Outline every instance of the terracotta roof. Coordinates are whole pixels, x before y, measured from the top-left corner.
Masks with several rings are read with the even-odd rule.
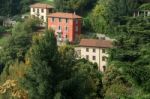
[[[79,46],[90,47],[104,48],[109,48],[113,47],[112,42],[113,41],[107,40],[93,39],[81,39]]]
[[[77,15],[73,13],[67,13],[61,12],[58,12],[50,14],[49,13],[48,17],[52,17],[63,18],[72,18],[70,19],[78,18],[82,18],[82,17]]]
[[[52,6],[47,4],[41,3],[36,3],[32,5],[29,6],[32,8],[55,8]]]

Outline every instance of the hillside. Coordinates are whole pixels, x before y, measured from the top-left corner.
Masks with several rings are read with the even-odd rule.
[[[18,21],[16,24],[10,27],[0,26],[0,95],[0,99],[150,99],[150,27],[150,4],[149,0],[12,0],[5,0],[2,5],[0,2],[0,16],[14,18]],[[38,2],[48,4],[55,6],[54,12],[61,12],[54,18],[54,16],[50,17],[52,20],[47,21],[55,23],[54,19],[59,22],[65,22],[64,26],[66,30],[71,29],[71,24],[68,24],[68,20],[79,23],[82,19],[82,32],[79,39],[75,39],[75,43],[66,42],[66,45],[60,46],[57,45],[57,37],[60,35],[55,35],[56,31],[46,29],[39,32],[41,23],[41,21],[38,17],[24,19],[20,19],[20,15],[27,13],[29,13],[29,6]],[[94,41],[98,42],[97,34],[108,36],[111,40],[111,47],[105,48],[108,43],[103,43],[103,41],[108,41],[101,38],[101,44],[93,43]],[[98,60],[97,56],[101,56],[105,54],[106,56],[101,59],[102,61],[107,63],[103,71],[98,70],[99,66],[96,62]],[[83,48],[83,51],[77,52],[76,48]],[[84,53],[86,57],[79,56],[78,53]],[[82,38],[85,44],[78,44]],[[73,14],[77,18],[72,18]],[[103,48],[99,45],[104,44]],[[69,18],[65,16],[70,14]],[[90,61],[91,58],[95,62]],[[64,15],[63,18],[59,15]],[[95,52],[102,53],[101,55]],[[60,24],[58,24],[59,28]],[[90,57],[90,53],[92,53]]]

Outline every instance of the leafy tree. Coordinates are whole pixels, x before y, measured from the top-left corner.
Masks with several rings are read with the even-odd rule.
[[[45,99],[53,98],[56,99],[63,99],[61,98],[67,99],[71,99],[69,98],[76,99],[88,99],[95,98],[99,99],[103,97],[102,91],[103,92],[101,79],[101,75],[97,69],[97,65],[89,62],[86,60],[76,60],[75,55],[74,49],[71,47],[67,46],[63,46],[59,48],[57,53],[57,47],[55,43],[54,35],[53,35],[49,33],[44,36],[44,37],[40,38],[40,40],[35,39],[34,45],[32,47],[29,53],[29,58],[31,67],[25,76],[23,85],[27,88],[29,94],[29,98],[33,98],[40,99],[41,97]]]
[[[24,13],[28,11],[29,11],[29,7],[31,4],[36,2],[38,0],[3,0],[2,2],[1,0],[0,7],[0,16],[12,16],[18,14]]]
[[[32,37],[33,33],[32,33],[36,28],[36,27],[39,22],[39,20],[37,19],[28,19],[24,22],[20,22],[15,25],[12,30],[12,34],[9,38],[9,39],[1,51],[3,51],[0,54],[0,61],[2,61],[2,63],[6,64],[17,59],[20,61],[24,61],[24,58],[27,51],[30,47],[31,45]]]
[[[84,11],[88,11],[92,9],[97,1],[98,0],[54,0],[54,2],[55,6],[58,11],[63,11],[76,12],[80,14],[82,14],[86,12]]]
[[[32,37],[33,33],[32,33],[35,28],[35,22],[37,22],[36,19],[32,20],[33,19],[29,19],[24,22],[20,22],[16,24],[12,30],[12,35],[8,37],[8,41],[6,43],[0,51],[0,65],[1,70],[0,70],[2,74],[1,74],[0,78],[2,82],[3,81],[6,80],[3,78],[10,76],[11,74],[9,70],[10,69],[12,65],[14,65],[16,61],[20,63],[25,62],[25,56],[31,45],[32,41]],[[15,69],[15,66],[14,67]]]
[[[150,88],[148,87],[150,83],[149,78],[150,80],[150,63],[149,59],[150,55],[149,52],[150,46],[149,45],[150,32],[148,27],[150,26],[149,23],[149,17],[137,17],[135,18],[131,17],[129,18],[125,18],[125,24],[120,26],[119,28],[121,32],[120,31],[121,36],[119,36],[117,41],[115,44],[116,48],[112,49],[111,56],[111,63],[122,69],[124,75],[125,75],[131,79],[132,79],[132,83],[136,84],[135,85],[134,87],[136,90],[142,90],[142,93],[146,93],[145,94],[150,92]]]
[[[89,99],[93,98],[95,99],[99,99],[103,98],[103,89],[101,79],[101,75],[99,71],[98,71],[96,67],[97,67],[96,65],[91,63],[84,59],[80,60],[78,60],[74,65],[72,69],[71,74],[69,79],[64,79],[64,80],[60,82],[59,86],[59,90],[57,95],[56,93],[56,97],[59,93],[59,97],[58,99],[64,98],[67,99]]]
[[[99,0],[99,1],[94,9],[93,9],[91,17],[91,23],[93,28],[96,32],[105,33],[111,35],[116,32],[116,27],[121,24],[120,20],[124,17],[122,16],[127,16],[132,15],[132,11],[136,8],[136,2],[133,0]]]
[[[121,69],[119,67],[119,69],[114,66],[109,66],[104,74],[103,81],[104,91],[104,95],[106,99],[114,99],[127,98],[131,97],[133,93],[133,86],[131,80],[123,74]]]
[[[45,36],[40,39],[35,39],[34,45],[32,46],[29,55],[30,53],[30,60],[31,70],[30,68],[27,74],[26,74],[23,83],[24,81],[25,88],[27,88],[29,93],[29,98],[34,99],[42,99],[40,98],[47,99],[52,99],[53,95],[54,95],[55,81],[55,76],[56,75],[52,74],[56,72],[54,71],[58,69],[57,62],[57,47],[55,38],[53,32],[47,31],[46,30]]]
[[[76,59],[76,54],[73,47],[67,46],[63,46],[59,48],[60,58],[59,60],[61,60],[60,63],[61,68],[59,69],[61,70],[60,77],[59,82],[57,86],[58,86],[58,90],[55,96],[56,97],[59,99],[64,98],[67,99],[85,99],[85,98],[89,99],[93,98],[95,99],[99,99],[103,97],[103,89],[101,79],[101,74],[97,69],[97,65],[87,61],[88,60],[83,59],[79,60]],[[61,81],[60,79],[62,79]],[[59,95],[59,98],[58,97]]]
[[[146,4],[142,4],[139,8],[141,10],[150,10],[150,3],[144,3]]]

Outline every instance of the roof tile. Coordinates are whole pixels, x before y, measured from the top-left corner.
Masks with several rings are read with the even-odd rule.
[[[41,3],[36,3],[29,6],[32,8],[55,8],[52,6],[47,4]]]
[[[79,46],[90,47],[103,48],[112,48],[113,46],[112,41],[108,40],[92,39],[81,39]]]
[[[49,14],[48,17],[52,17],[63,18],[69,18],[73,19],[76,18],[80,18],[78,19],[82,18],[82,17],[72,13],[67,13],[61,12],[57,12],[55,13]]]

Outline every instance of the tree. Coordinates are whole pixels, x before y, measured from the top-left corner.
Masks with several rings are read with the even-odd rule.
[[[71,46],[63,46],[59,48],[60,58],[60,69],[61,73],[56,75],[61,75],[59,79],[59,82],[57,86],[58,86],[56,96],[55,94],[56,99],[62,99],[60,98],[71,99],[83,99],[88,98],[86,99],[94,98],[94,99],[98,98],[98,99],[103,97],[103,89],[101,79],[101,74],[97,69],[97,65],[90,62],[84,59],[78,60],[75,58],[77,57],[73,47]]]
[[[37,19],[29,19],[25,20],[25,22],[19,22],[14,26],[12,30],[12,34],[9,38],[9,39],[3,47],[3,49],[1,51],[0,55],[0,59],[1,63],[5,64],[5,66],[8,62],[8,64],[14,61],[15,60],[24,61],[25,55],[27,51],[30,47],[32,42],[32,37],[33,33],[36,29],[36,26],[41,22]]]
[[[92,12],[91,19],[92,26],[95,31],[96,32],[105,33],[111,35],[116,32],[116,27],[121,24],[120,20],[124,17],[122,16],[127,16],[132,15],[132,11],[136,8],[136,2],[133,0],[99,0],[99,1],[96,6],[93,10]]]
[[[31,68],[25,76],[23,81],[26,89],[28,89],[29,94],[29,98],[34,99],[42,99],[40,98],[47,99],[53,99],[54,92],[55,84],[55,77],[54,73],[56,72],[58,68],[57,63],[57,56],[58,52],[57,49],[56,40],[54,35],[53,32],[49,31],[46,31],[45,34],[45,36],[40,39],[35,39],[34,44],[31,48],[30,53],[29,51],[30,57],[30,62]]]
[[[133,86],[131,80],[125,76],[122,72],[120,68],[119,69],[114,66],[109,66],[104,74],[103,81],[104,91],[104,95],[106,99],[115,99],[126,98],[130,98],[132,96],[133,92]]]
[[[76,13],[78,13],[82,15],[83,15],[84,12],[85,14],[85,11],[88,11],[92,9],[97,1],[98,0],[54,0],[54,5],[55,3],[56,10],[61,11],[78,12]]]
[[[29,11],[29,6],[33,3],[37,2],[37,0],[3,0],[2,2],[1,0],[0,9],[0,16],[13,16],[18,14],[25,13],[28,11]]]
[[[110,58],[111,60],[111,64],[115,65],[122,70],[122,73],[127,76],[126,77],[130,78],[132,82],[134,85],[134,90],[135,88],[137,93],[132,96],[140,96],[137,94],[139,94],[138,90],[142,91],[143,94],[149,94],[150,90],[150,87],[148,87],[150,83],[149,78],[150,80],[150,59],[149,61],[150,53],[149,55],[150,43],[150,32],[148,27],[150,26],[149,23],[149,17],[135,17],[137,18],[131,17],[127,17],[129,18],[124,18],[124,21],[125,23],[119,27],[121,36],[118,36],[118,39],[116,43],[115,41],[115,46],[117,46],[112,49]],[[146,95],[144,96],[149,98],[149,95]]]
[[[71,47],[67,46],[63,46],[59,48],[58,53],[57,50],[57,45],[56,47],[54,40],[55,42],[54,36],[52,36],[47,34],[43,37],[39,39],[35,39],[34,45],[32,47],[29,53],[29,62],[31,67],[25,76],[23,82],[24,87],[28,90],[29,96],[29,98],[34,99],[34,98],[39,99],[43,98],[44,99],[50,99],[48,98],[57,99],[63,99],[61,98],[68,99],[86,99],[84,98],[90,99],[92,98],[99,99],[103,97],[102,91],[103,93],[103,91],[100,72],[97,69],[97,65],[90,62],[84,59],[80,60],[76,60],[75,55],[74,49]]]
[[[31,46],[32,41],[32,37],[33,33],[32,33],[35,28],[36,24],[34,23],[37,22],[36,19],[32,20],[33,19],[29,19],[24,22],[20,22],[15,25],[12,30],[12,34],[13,35],[9,36],[8,40],[1,50],[0,51],[0,69],[1,67],[0,74],[1,74],[0,77],[0,81],[3,82],[10,76],[12,76],[12,71],[10,71],[11,68],[15,69],[13,71],[17,69],[18,68],[19,70],[19,66],[22,68],[24,68],[19,65],[18,67],[13,65],[17,63],[19,64],[21,63],[25,63],[26,59],[25,58],[27,52]]]
[[[71,73],[70,78],[68,79],[64,79],[61,83],[60,81],[59,87],[59,91],[60,95],[58,99],[64,98],[67,99],[102,99],[103,97],[103,88],[101,80],[101,74],[97,69],[97,65],[87,61],[88,60],[83,59],[76,61],[76,62],[73,67]]]

